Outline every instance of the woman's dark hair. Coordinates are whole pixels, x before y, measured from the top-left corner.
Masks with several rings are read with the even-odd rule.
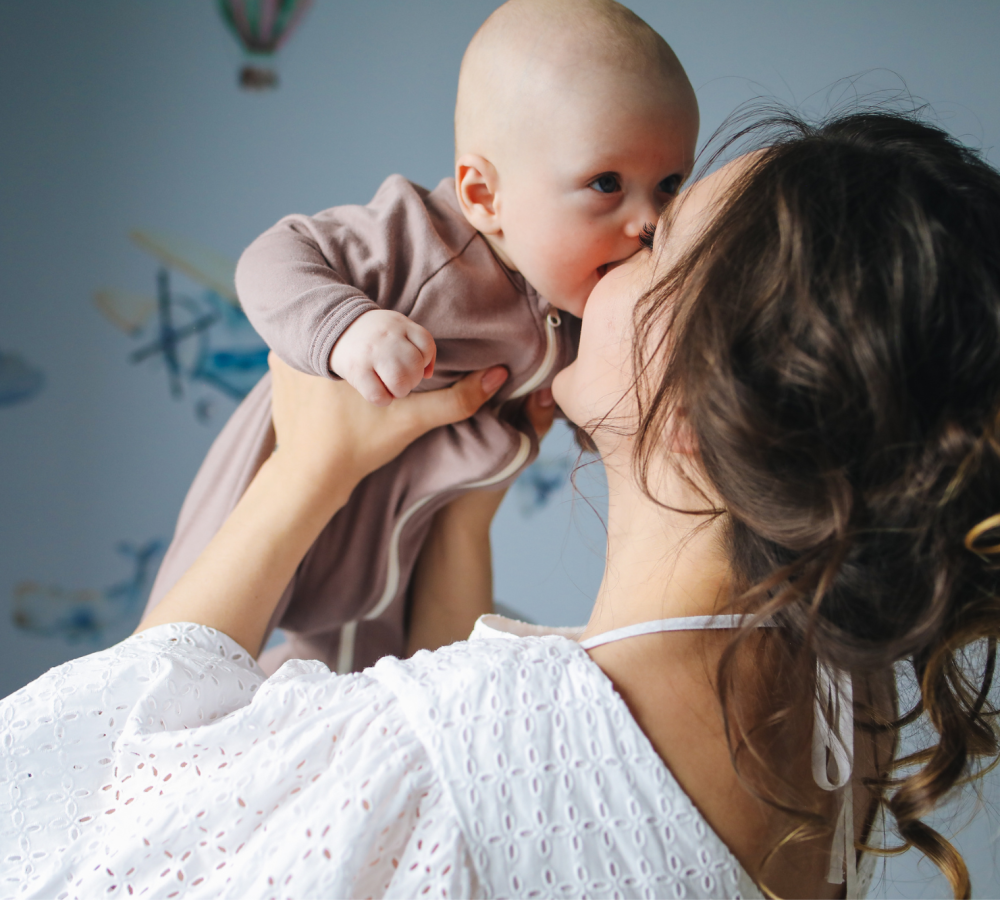
[[[786,810],[796,809],[789,786],[767,763],[763,747],[777,745],[798,691],[812,692],[815,660],[890,684],[896,663],[911,664],[920,695],[915,707],[894,720],[872,708],[856,710],[862,727],[894,738],[905,724],[925,715],[935,735],[931,746],[905,759],[889,760],[869,788],[892,816],[904,844],[918,847],[942,869],[957,896],[969,896],[969,878],[960,854],[921,818],[998,754],[997,732],[988,698],[1000,625],[1000,275],[1000,175],[974,152],[916,116],[876,110],[839,116],[815,126],[784,113],[740,130],[738,140],[766,134],[766,146],[749,159],[696,245],[637,305],[635,362],[641,403],[636,463],[644,479],[672,424],[682,420],[697,442],[701,473],[721,502],[736,585],[734,606],[785,625],[767,652],[783,674],[782,687],[764,702],[747,697],[739,662],[740,648],[752,646],[751,629],[744,629],[719,663],[718,684],[735,766],[760,795]],[[800,807],[804,823],[830,823]]]

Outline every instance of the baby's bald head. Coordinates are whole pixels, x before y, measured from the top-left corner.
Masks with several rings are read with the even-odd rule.
[[[465,218],[483,235],[499,260],[522,275],[549,304],[580,316],[591,291],[610,267],[638,251],[644,231],[658,220],[661,208],[672,200],[692,167],[698,130],[698,106],[685,72],[666,42],[643,21],[615,0],[510,0],[496,10],[474,36],[462,62],[456,111],[456,196]]]
[[[525,143],[525,132],[547,125],[553,107],[572,102],[575,94],[599,92],[614,104],[617,96],[629,95],[630,101],[642,98],[675,105],[680,114],[688,113],[697,122],[697,105],[692,87],[678,59],[663,38],[635,14],[614,0],[510,0],[497,9],[475,34],[463,58],[455,113],[456,155],[478,153],[498,164]]]

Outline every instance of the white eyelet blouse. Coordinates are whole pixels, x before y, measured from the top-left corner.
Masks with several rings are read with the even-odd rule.
[[[266,681],[253,659],[226,635],[202,626],[178,623],[152,628],[110,648],[55,668],[0,703],[0,898],[349,897],[760,897],[761,893],[664,766],[611,684],[567,631],[508,627],[489,616],[495,628],[481,621],[469,641],[403,660],[388,657],[363,673],[335,676],[319,662],[290,661]],[[863,894],[872,873],[865,865],[859,886]]]

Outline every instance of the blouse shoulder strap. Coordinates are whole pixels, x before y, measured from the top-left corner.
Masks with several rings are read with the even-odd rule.
[[[641,635],[665,632],[716,629],[728,629],[739,628],[748,617],[741,615],[722,615],[710,616],[706,615],[652,620],[631,625],[605,632],[579,642],[580,646],[586,650],[619,640]],[[760,623],[760,627],[773,627],[775,623],[768,621]]]

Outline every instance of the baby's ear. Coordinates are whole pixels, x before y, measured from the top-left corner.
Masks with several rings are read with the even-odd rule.
[[[464,154],[456,160],[455,174],[457,197],[463,213],[471,225],[478,231],[485,234],[497,234],[501,232],[497,204],[498,174],[494,165],[483,157],[475,154]]]

